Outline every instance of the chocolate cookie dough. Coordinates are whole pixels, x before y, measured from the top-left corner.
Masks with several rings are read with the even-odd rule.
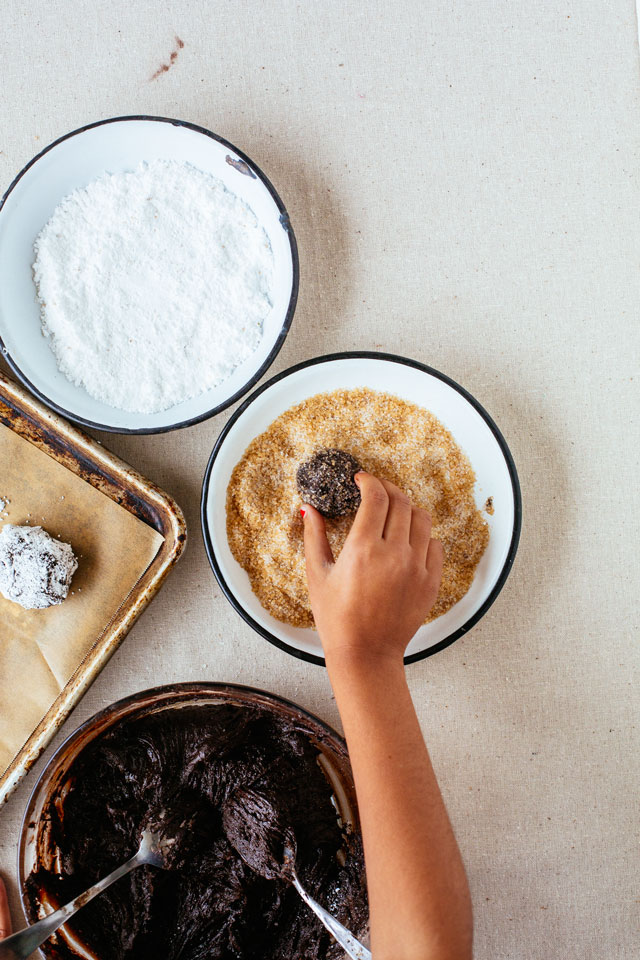
[[[304,501],[310,504],[326,517],[335,518],[355,512],[360,504],[361,496],[358,488],[354,481],[354,475],[361,469],[355,458],[342,450],[334,449],[321,449],[299,467],[296,476],[298,490]]]
[[[290,859],[295,854],[296,846],[295,838],[289,825],[283,823],[277,809],[277,798],[269,798],[264,791],[257,791],[250,788],[236,790],[226,801],[222,811],[223,824],[228,840],[252,870],[267,879],[286,877]]]
[[[177,833],[169,870],[141,866],[80,911],[67,925],[102,960],[278,960],[317,960],[343,956],[338,946],[276,868],[279,851],[278,837],[294,836],[297,847],[296,870],[312,895],[357,934],[364,934],[367,914],[362,846],[358,835],[344,836],[332,800],[332,789],[317,761],[318,751],[295,723],[260,707],[219,704],[184,707],[122,722],[81,751],[42,817],[50,818],[51,852],[59,851],[60,875],[42,869],[27,879],[32,919],[36,919],[43,890],[58,903],[66,902],[130,857],[137,848],[141,830],[165,809],[169,818],[189,826]],[[78,959],[62,942],[54,955],[62,960]],[[252,870],[237,851],[253,843]]]
[[[6,523],[0,532],[0,591],[6,599],[13,601],[28,609],[43,609],[63,602],[67,597],[73,575],[77,569],[78,565],[71,546],[55,539],[40,527],[20,526]]]

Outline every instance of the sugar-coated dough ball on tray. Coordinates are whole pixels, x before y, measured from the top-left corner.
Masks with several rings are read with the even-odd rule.
[[[6,524],[0,532],[0,591],[6,599],[18,603],[26,609],[43,609],[63,602],[67,597],[72,578],[78,566],[71,546],[53,538],[39,526],[21,526]]]

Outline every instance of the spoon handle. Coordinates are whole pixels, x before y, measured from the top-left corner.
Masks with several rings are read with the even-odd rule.
[[[87,903],[117,880],[128,873],[144,861],[137,853],[131,859],[64,906],[53,913],[41,919],[34,924],[0,941],[0,960],[25,960],[68,919]]]
[[[291,877],[294,887],[308,906],[317,916],[352,960],[371,960],[371,952],[353,936],[353,934],[311,897],[301,884],[295,871],[291,869]]]

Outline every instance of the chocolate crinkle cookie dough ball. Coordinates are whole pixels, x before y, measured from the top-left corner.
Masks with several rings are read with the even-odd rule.
[[[78,566],[71,545],[56,540],[40,527],[20,526],[6,523],[0,533],[0,591],[6,599],[18,603],[26,609],[43,609],[63,602],[67,597],[72,578]]]
[[[296,477],[298,490],[304,501],[310,504],[326,517],[337,518],[356,511],[361,501],[360,492],[354,480],[354,475],[362,468],[352,455],[337,449],[321,449],[299,466]]]

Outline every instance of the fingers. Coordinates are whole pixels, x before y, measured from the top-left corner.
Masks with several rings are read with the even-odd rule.
[[[0,941],[11,934],[11,920],[9,910],[8,900],[5,885],[0,877]]]
[[[426,561],[429,588],[434,588],[434,595],[438,592],[442,576],[444,555],[442,543],[437,540],[431,540],[429,544]]]
[[[321,514],[311,505],[304,504],[301,510],[303,517],[304,539],[305,556],[308,576],[314,577],[323,574],[329,566],[333,564],[334,560],[326,534],[325,521]]]
[[[382,538],[384,532],[389,506],[389,496],[383,483],[371,475],[360,471],[354,478],[360,490],[362,499],[349,536]]]
[[[413,508],[411,516],[410,539],[411,547],[420,553],[425,559],[425,565],[429,545],[432,526],[432,521],[429,513],[425,510],[417,508]]]
[[[389,505],[383,535],[385,540],[405,543],[409,541],[412,518],[412,503],[403,491],[389,481],[381,480],[389,498]]]

